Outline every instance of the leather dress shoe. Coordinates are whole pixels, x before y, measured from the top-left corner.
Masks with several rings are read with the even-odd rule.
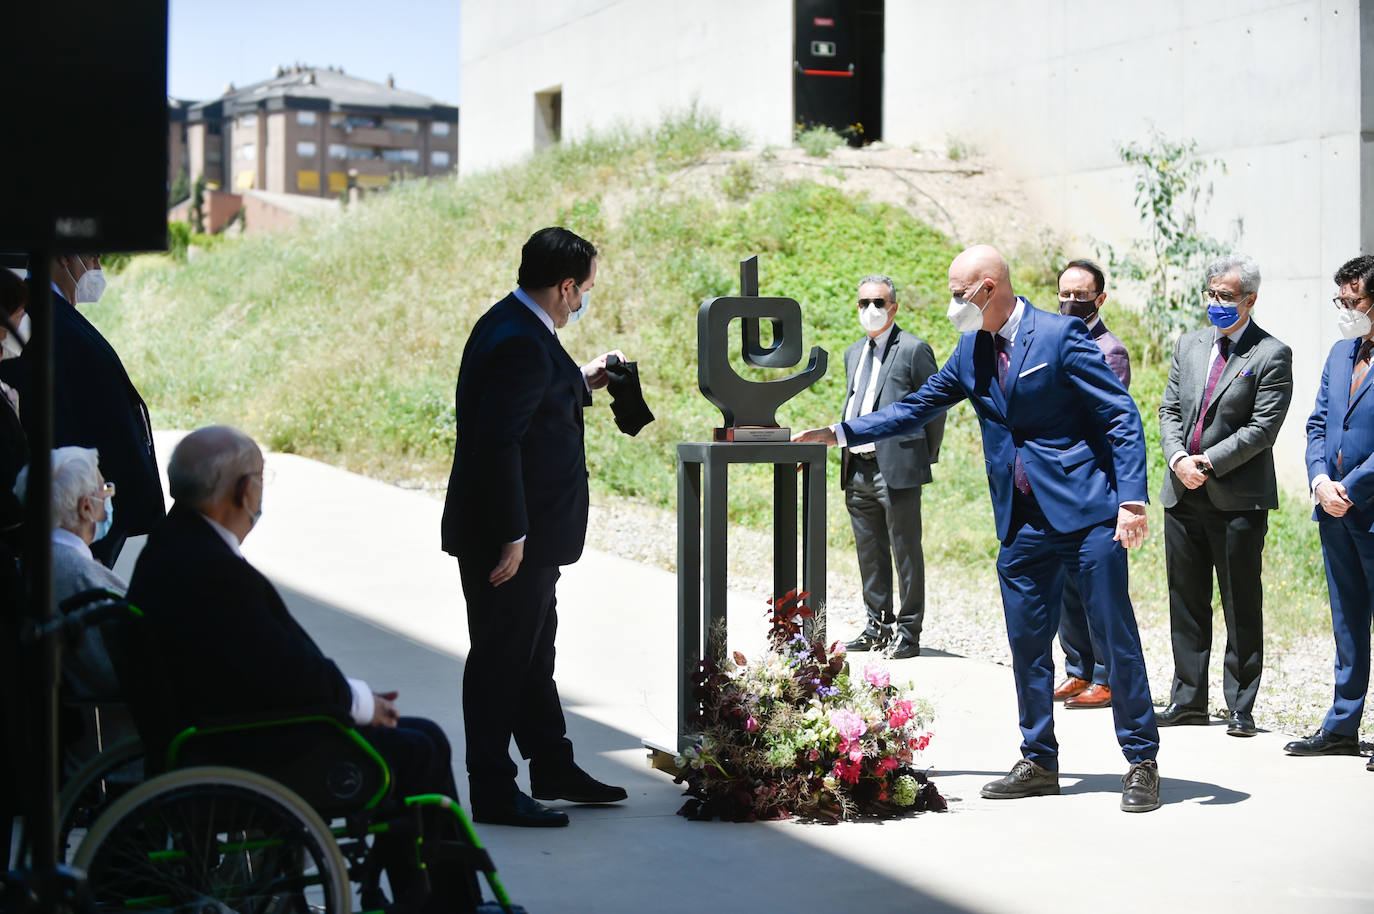
[[[541,769],[531,764],[531,794],[539,800],[563,800],[580,804],[601,804],[618,802],[627,799],[627,793],[623,788],[606,784],[595,779],[574,764],[560,767],[551,771]]]
[[[1095,708],[1110,707],[1112,698],[1109,686],[1094,683],[1079,694],[1069,698],[1065,702],[1065,708]]]
[[[1340,755],[1360,755],[1357,737],[1340,735],[1320,727],[1313,735],[1305,739],[1293,741],[1284,746],[1284,751],[1290,755],[1301,756]]]
[[[1205,710],[1180,705],[1176,703],[1171,703],[1162,711],[1156,712],[1156,720],[1158,727],[1189,725],[1205,726],[1209,724],[1209,716]]]
[[[1366,770],[1369,771],[1374,772],[1374,755],[1372,755],[1369,762],[1366,765]]]
[[[1128,812],[1148,812],[1160,807],[1159,792],[1160,780],[1157,765],[1154,760],[1144,760],[1130,766],[1127,773],[1122,779],[1123,787],[1121,810]]]
[[[1258,732],[1251,713],[1242,711],[1234,711],[1228,716],[1226,733],[1231,736],[1242,737],[1252,737]]]
[[[504,802],[486,802],[476,797],[472,797],[472,818],[474,822],[522,827],[561,827],[569,825],[569,818],[566,814],[546,807],[522,792],[518,791]]]
[[[1063,701],[1079,694],[1093,684],[1088,680],[1073,676],[1067,676],[1054,690],[1052,698],[1056,701]]]
[[[919,643],[907,640],[901,640],[894,648],[888,656],[892,659],[907,659],[921,656],[921,648]]]
[[[1058,795],[1060,791],[1058,772],[1047,769],[1025,758],[1015,763],[1010,772],[1004,777],[986,784],[981,788],[981,797],[989,799],[1010,799],[1046,795]]]
[[[885,647],[888,641],[886,633],[871,633],[866,631],[845,644],[846,651],[857,652],[880,650]]]

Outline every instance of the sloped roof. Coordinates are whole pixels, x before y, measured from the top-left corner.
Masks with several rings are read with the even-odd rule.
[[[226,116],[247,110],[298,107],[335,110],[353,109],[426,111],[445,120],[456,120],[457,108],[422,94],[392,87],[353,76],[328,68],[302,68],[227,92],[219,99],[202,102],[193,107],[203,109],[222,102]],[[296,104],[286,105],[286,99],[294,100]]]

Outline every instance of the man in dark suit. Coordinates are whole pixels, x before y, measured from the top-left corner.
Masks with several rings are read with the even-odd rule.
[[[560,566],[574,563],[582,554],[588,517],[588,489],[582,409],[591,404],[591,391],[607,385],[606,354],[579,368],[560,343],[556,331],[586,313],[597,270],[595,246],[566,229],[554,227],[537,231],[524,245],[516,290],[489,309],[475,325],[465,346],[456,389],[457,444],[442,521],[442,549],[457,557],[466,601],[471,647],[465,666],[463,693],[468,770],[474,818],[480,822],[534,827],[567,826],[567,814],[548,808],[517,789],[509,748],[512,735],[529,766],[532,797],[584,803],[616,802],[626,798],[625,790],[595,780],[575,763],[554,678],[557,619],[555,592]]]
[[[1059,640],[1065,655],[1065,679],[1054,689],[1053,700],[1064,701],[1066,708],[1089,708],[1110,707],[1111,699],[1106,652],[1093,643],[1086,613],[1075,578],[1071,574],[1065,579],[1059,629]],[[1058,277],[1059,313],[1083,320],[1108,365],[1128,391],[1131,377],[1129,355],[1122,341],[1108,330],[1100,315],[1105,299],[1105,276],[1096,264],[1088,260],[1075,260],[1062,269]]]
[[[874,413],[828,427],[799,433],[794,439],[846,446],[912,433],[966,398],[978,415],[1000,549],[997,564],[1017,689],[1023,756],[1005,777],[983,786],[982,797],[995,799],[1058,794],[1058,746],[1053,732],[1053,641],[1065,572],[1077,576],[1094,636],[1110,653],[1110,681],[1117,737],[1130,768],[1123,779],[1122,810],[1143,813],[1159,806],[1158,736],[1139,636],[1129,597],[1125,547],[1138,547],[1147,535],[1145,447],[1139,412],[1080,321],[1041,311],[1013,293],[1007,263],[995,249],[978,245],[957,256],[949,269],[950,318],[962,335],[948,362],[915,393]]]
[[[92,545],[93,556],[112,568],[128,535],[147,533],[166,514],[147,407],[129,377],[117,353],[93,325],[73,305],[98,301],[106,285],[97,255],[66,254],[56,258],[51,266],[53,317],[53,447],[72,445],[97,448],[105,476],[119,486],[119,508],[109,535]],[[0,379],[14,386],[22,402],[29,392],[28,359],[20,358],[0,364]],[[22,411],[26,427],[37,419],[31,411]]]
[[[1374,396],[1369,394],[1371,354],[1374,350],[1374,326],[1370,319],[1374,301],[1374,256],[1362,255],[1343,264],[1333,276],[1339,291],[1334,300],[1342,340],[1332,347],[1324,368],[1313,411],[1308,421],[1306,460],[1323,552],[1336,648],[1334,699],[1321,727],[1309,737],[1286,744],[1285,751],[1293,755],[1359,755],[1359,729],[1369,684],[1371,620],[1374,616]],[[1374,771],[1374,759],[1366,768]]]
[[[135,654],[135,714],[152,758],[160,758],[167,737],[207,717],[328,707],[349,716],[390,767],[398,796],[437,793],[456,798],[448,741],[440,728],[428,719],[400,717],[395,704],[397,692],[374,692],[365,681],[346,678],[289,613],[273,585],[244,559],[239,548],[262,514],[264,460],[250,437],[229,427],[207,427],[190,433],[175,448],[168,467],[169,488],[175,502],[169,515],[152,531],[136,565],[127,596],[144,613]],[[472,873],[431,873],[434,892],[423,911],[473,910],[478,886]],[[404,861],[407,841],[379,845],[393,889],[402,901],[419,889],[418,872]],[[446,815],[437,823],[441,838],[457,839],[456,825]]]
[[[1206,266],[1205,278],[1210,327],[1182,335],[1177,341],[1159,414],[1161,443],[1169,468],[1160,493],[1165,512],[1165,544],[1174,668],[1170,705],[1156,717],[1160,726],[1207,724],[1208,665],[1212,638],[1212,580],[1215,569],[1227,631],[1223,684],[1230,736],[1249,737],[1257,732],[1252,715],[1262,671],[1263,641],[1261,568],[1268,511],[1279,507],[1272,449],[1292,398],[1291,349],[1259,327],[1251,318],[1261,280],[1258,265],[1247,255],[1230,253]]]
[[[930,466],[936,461],[943,432],[943,417],[910,436],[842,449],[840,478],[855,540],[867,618],[864,631],[845,646],[853,652],[891,647],[890,656],[896,660],[919,656],[925,604],[924,569],[922,545],[921,486],[932,481]],[[867,335],[844,352],[847,386],[843,415],[850,419],[897,401],[918,389],[937,368],[930,344],[894,324],[898,307],[894,282],[884,275],[867,275],[858,286],[858,316]],[[894,614],[892,583],[894,558],[898,577],[900,606]]]

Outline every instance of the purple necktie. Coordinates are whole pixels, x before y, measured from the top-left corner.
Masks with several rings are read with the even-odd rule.
[[[1203,394],[1198,418],[1190,440],[1189,453],[1193,455],[1201,454],[1201,439],[1204,421],[1215,388],[1227,361],[1229,347],[1231,342],[1229,337],[1223,336],[1217,341],[1218,355],[1213,362]]]
[[[1008,350],[1009,342],[999,334],[993,334],[996,345],[997,365],[999,383],[1004,394],[1006,393],[1010,362],[1010,358]],[[1016,489],[1023,495],[1029,496],[1032,492],[1028,477],[1018,452],[1014,460],[1013,479]]]

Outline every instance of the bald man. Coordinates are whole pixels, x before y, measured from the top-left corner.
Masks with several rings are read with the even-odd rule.
[[[997,800],[1059,793],[1058,746],[1053,727],[1053,642],[1066,573],[1074,576],[1083,597],[1093,638],[1108,651],[1115,730],[1129,768],[1123,779],[1122,810],[1142,813],[1159,807],[1158,734],[1138,631],[1129,597],[1126,550],[1140,545],[1146,537],[1146,450],[1139,411],[1079,319],[1039,310],[1014,292],[1007,263],[994,248],[978,245],[957,256],[949,269],[949,317],[962,336],[947,363],[916,392],[880,410],[832,426],[799,433],[794,439],[848,447],[895,436],[910,436],[967,398],[978,416],[1000,550],[997,565],[1017,689],[1023,755],[1006,776],[983,786],[982,797]]]

